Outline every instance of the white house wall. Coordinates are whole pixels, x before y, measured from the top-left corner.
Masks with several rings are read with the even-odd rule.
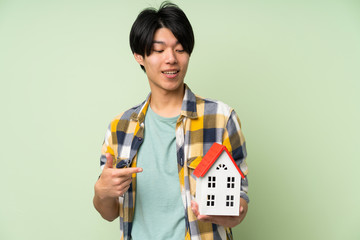
[[[239,173],[228,156],[226,152],[223,152],[210,169],[204,176],[197,179],[196,198],[199,205],[199,210],[201,215],[239,215],[240,191],[240,175]],[[216,177],[215,188],[208,188],[208,177]],[[227,177],[234,178],[234,188],[227,188]],[[211,195],[216,196],[214,200],[210,199],[210,202],[214,202],[214,206],[207,206],[208,199],[208,195],[211,196]],[[217,168],[219,165],[221,166],[225,165],[226,169],[222,166],[218,171]],[[228,205],[231,201],[233,206],[226,206],[227,201]],[[227,200],[227,196],[233,196],[233,199],[229,199]]]

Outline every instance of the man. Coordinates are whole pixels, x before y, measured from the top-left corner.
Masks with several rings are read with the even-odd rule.
[[[191,53],[194,46],[194,37],[191,25],[183,11],[174,4],[165,3],[158,9],[146,9],[139,14],[132,27],[130,35],[130,45],[135,58],[146,74],[150,85],[151,93],[144,102],[122,113],[111,122],[105,136],[101,158],[102,173],[95,185],[94,205],[104,219],[111,221],[120,216],[121,239],[145,240],[150,239],[232,239],[231,227],[238,225],[246,215],[248,199],[247,192],[247,179],[242,180],[242,184],[239,216],[200,216],[195,198],[196,180],[192,173],[199,162],[215,141],[225,145],[244,174],[247,174],[245,141],[240,128],[240,121],[233,109],[223,103],[194,95],[184,81]]]

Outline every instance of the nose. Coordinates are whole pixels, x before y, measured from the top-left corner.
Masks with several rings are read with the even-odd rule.
[[[177,60],[175,52],[173,50],[169,50],[168,52],[167,50],[166,57],[166,63],[169,64],[176,64],[177,62]]]

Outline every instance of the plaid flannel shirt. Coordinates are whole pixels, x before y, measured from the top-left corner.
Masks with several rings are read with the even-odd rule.
[[[244,137],[240,128],[240,120],[232,108],[221,102],[202,98],[193,94],[189,88],[185,86],[186,87],[180,115],[177,121],[176,128],[176,141],[178,168],[178,173],[181,189],[181,194],[184,206],[186,225],[185,239],[200,240],[233,239],[231,229],[207,222],[202,222],[197,220],[191,209],[191,200],[195,200],[196,180],[193,171],[210,148],[214,142],[225,145],[239,167],[245,176],[241,183],[241,197],[249,201],[247,194],[248,186],[247,177],[246,150]],[[136,167],[137,152],[143,141],[144,133],[144,121],[151,95],[149,94],[146,101],[132,108],[117,116],[110,124],[105,135],[100,162],[101,166],[105,165],[106,159],[105,155],[108,151],[115,158],[114,164],[117,168],[130,167]],[[131,186],[124,196],[119,197],[120,208],[119,208],[121,240],[131,240],[132,221],[134,216],[136,191],[136,174],[134,174]]]

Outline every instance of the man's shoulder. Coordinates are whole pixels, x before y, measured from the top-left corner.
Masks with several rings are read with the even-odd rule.
[[[145,104],[146,101],[143,102],[132,107],[119,114],[113,118],[111,122],[117,122],[121,120],[124,121],[129,121],[133,116],[138,115]]]
[[[221,115],[229,116],[233,110],[234,109],[227,104],[219,100],[214,100],[216,99],[202,97],[198,95],[194,95],[196,96],[196,102],[198,109],[204,109],[204,112],[203,110],[204,115],[213,114],[223,114]]]

